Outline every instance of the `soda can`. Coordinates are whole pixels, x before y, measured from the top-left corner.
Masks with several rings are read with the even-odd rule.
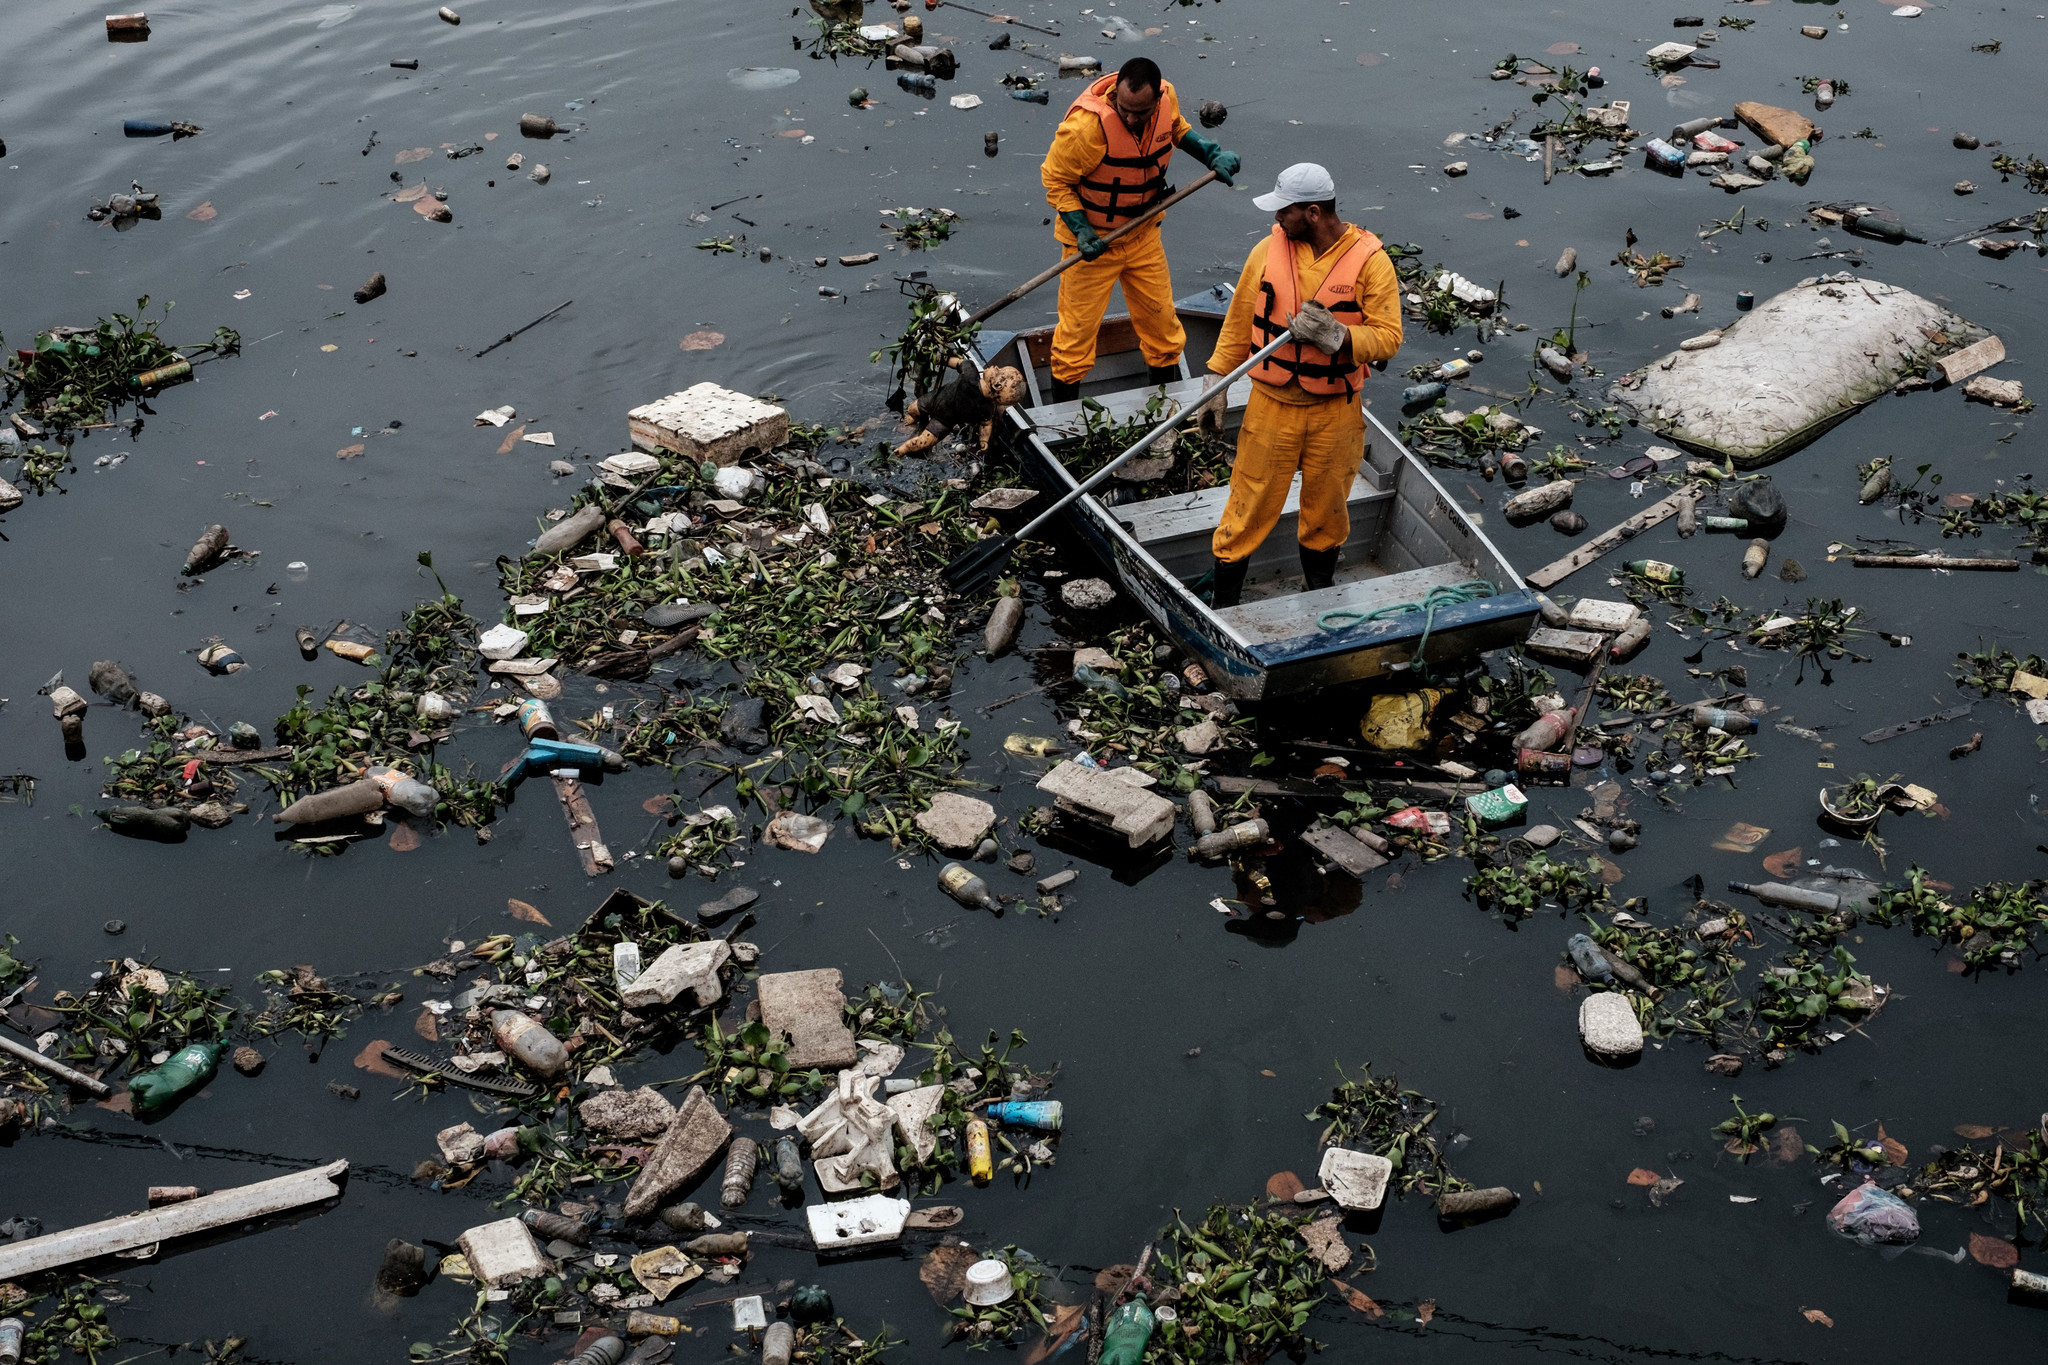
[[[521,701],[518,712],[518,722],[524,737],[531,739],[538,738],[559,739],[559,732],[551,712],[544,701],[532,696]]]
[[[1547,752],[1524,748],[1518,752],[1517,773],[1526,782],[1560,785],[1568,783],[1574,762],[1570,753]]]

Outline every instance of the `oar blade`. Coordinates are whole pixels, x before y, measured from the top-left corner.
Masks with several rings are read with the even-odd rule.
[[[958,556],[947,565],[942,574],[946,586],[954,592],[966,594],[975,592],[991,583],[1008,561],[1017,543],[1015,536],[1006,534],[981,541]]]

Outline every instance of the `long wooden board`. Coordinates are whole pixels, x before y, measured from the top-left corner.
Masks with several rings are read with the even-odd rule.
[[[1698,484],[1690,484],[1581,545],[1565,556],[1523,576],[1531,587],[1547,589],[1644,531],[1675,515],[1688,503],[1697,500],[1702,490]]]
[[[0,1280],[24,1276],[300,1208],[342,1195],[349,1162],[340,1159],[322,1166],[160,1208],[85,1225],[0,1247]]]

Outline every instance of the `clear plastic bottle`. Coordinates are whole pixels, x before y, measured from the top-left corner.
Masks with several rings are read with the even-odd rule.
[[[565,1045],[543,1026],[526,1014],[510,1010],[497,1010],[491,1014],[493,1033],[501,1048],[531,1070],[544,1077],[553,1077],[565,1069],[569,1059]]]
[[[415,816],[424,818],[432,815],[440,800],[439,791],[434,787],[398,770],[380,765],[368,768],[368,777],[382,789],[385,801]]]

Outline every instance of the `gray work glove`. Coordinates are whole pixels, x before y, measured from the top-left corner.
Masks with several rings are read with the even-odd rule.
[[[1227,392],[1220,392],[1196,409],[1197,429],[1206,434],[1221,434],[1225,426],[1228,403]]]
[[[1348,330],[1322,303],[1312,301],[1290,318],[1287,324],[1295,339],[1334,357],[1342,350],[1348,337]]]

